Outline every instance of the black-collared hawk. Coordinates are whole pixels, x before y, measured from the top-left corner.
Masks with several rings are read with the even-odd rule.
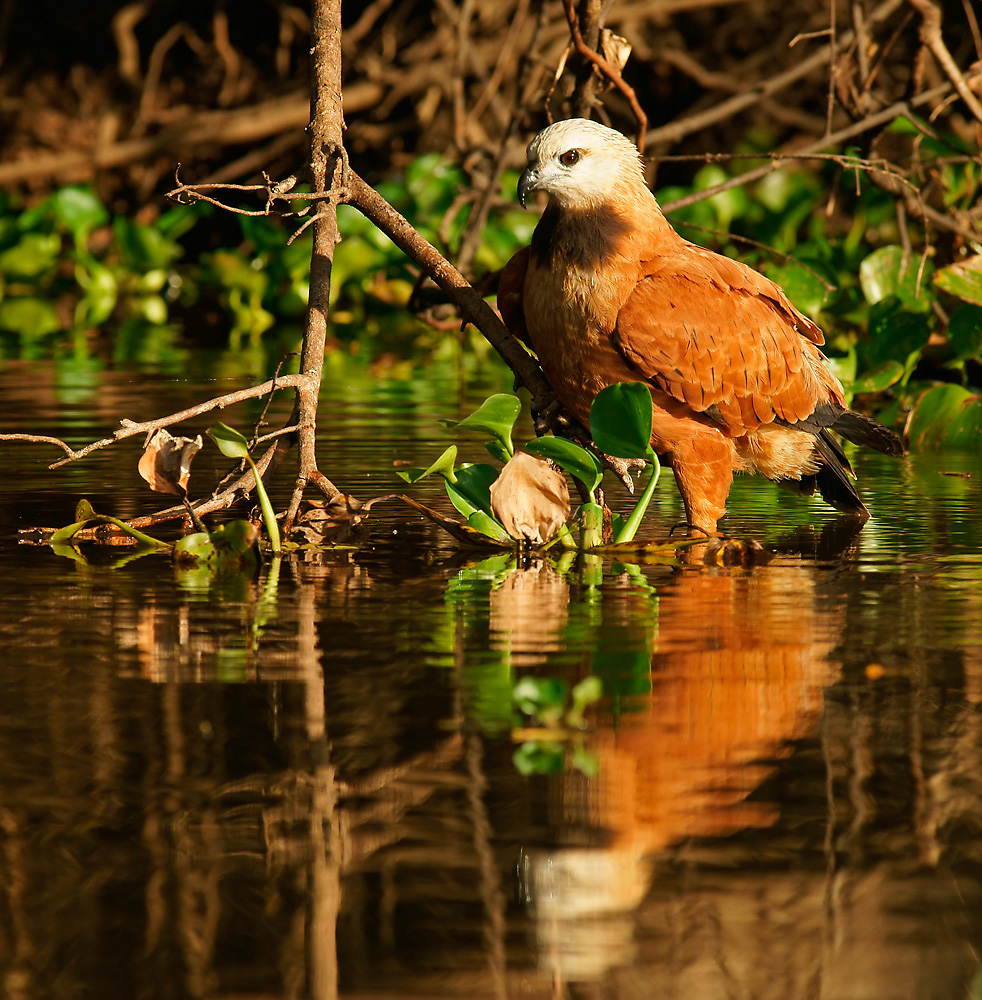
[[[637,147],[621,133],[586,119],[555,122],[530,142],[518,192],[523,203],[532,192],[545,191],[549,200],[529,246],[514,256],[501,275],[497,305],[508,328],[534,350],[545,374],[567,411],[588,428],[591,403],[598,390],[616,382],[643,381],[650,387],[653,410],[652,447],[673,470],[691,530],[715,535],[735,472],[757,473],[808,495],[816,489],[838,510],[866,519],[870,516],[850,481],[855,478],[846,456],[830,431],[893,456],[902,454],[902,444],[890,430],[847,407],[843,389],[818,347],[825,341],[821,329],[793,306],[779,286],[746,265],[683,240],[667,222],[645,181]]]

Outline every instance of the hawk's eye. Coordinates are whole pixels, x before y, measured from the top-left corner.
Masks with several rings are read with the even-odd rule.
[[[562,164],[568,167],[573,165],[578,162],[581,157],[581,154],[579,150],[574,148],[560,154],[559,159]]]

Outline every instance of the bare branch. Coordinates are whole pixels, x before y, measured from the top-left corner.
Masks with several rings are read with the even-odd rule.
[[[303,383],[304,375],[287,375],[270,380],[262,384],[216,397],[180,411],[148,421],[137,422],[122,418],[120,427],[113,435],[91,443],[80,449],[74,449],[58,438],[36,435],[14,434],[1,434],[0,440],[19,441],[30,441],[53,444],[65,451],[68,457],[51,464],[49,468],[54,469],[84,457],[94,451],[106,448],[121,440],[150,432],[162,427],[168,427],[217,409],[223,409],[252,398],[256,398],[279,389],[296,387]]]
[[[982,104],[968,85],[962,73],[955,62],[943,40],[941,32],[941,11],[932,0],[907,0],[923,18],[920,32],[922,40],[934,56],[957,92],[978,122],[982,125]]]

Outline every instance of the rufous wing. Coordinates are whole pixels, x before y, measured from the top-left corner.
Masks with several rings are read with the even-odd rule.
[[[698,413],[706,413],[732,436],[739,436],[778,419],[792,425],[811,416],[820,404],[843,401],[815,343],[822,343],[821,330],[789,304],[780,289],[765,277],[732,260],[692,247],[691,252],[656,259],[645,264],[645,273],[620,310],[613,336],[616,345],[639,375]]]

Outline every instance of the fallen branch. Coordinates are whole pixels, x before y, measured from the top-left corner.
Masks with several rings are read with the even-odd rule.
[[[298,387],[304,380],[304,375],[279,376],[262,384],[216,397],[169,415],[142,422],[136,422],[125,418],[121,420],[121,427],[110,436],[91,443],[80,449],[75,449],[58,437],[20,433],[10,433],[0,434],[0,441],[15,441],[52,444],[65,451],[67,457],[49,465],[49,469],[55,469],[84,457],[93,452],[110,446],[121,440],[142,434],[146,434],[163,427],[169,427],[213,410],[225,408],[243,401],[265,395],[278,389]],[[262,440],[267,440],[274,435],[266,435]],[[287,433],[284,429],[275,433],[280,434]]]

